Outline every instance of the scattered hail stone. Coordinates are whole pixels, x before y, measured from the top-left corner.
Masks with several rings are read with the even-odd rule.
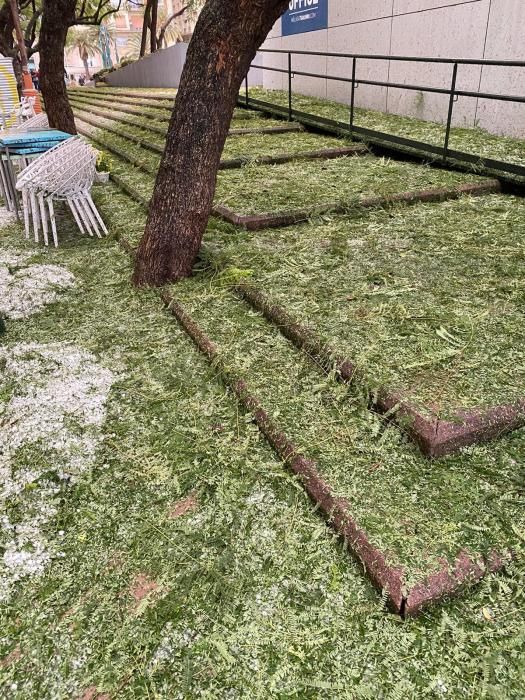
[[[16,217],[14,213],[9,211],[5,207],[1,206],[0,209],[0,230],[12,224],[16,221]]]
[[[75,283],[75,277],[64,268],[56,265],[43,265],[37,264],[23,267],[30,255],[14,253],[10,251],[2,251],[0,255],[0,315],[13,319],[25,318],[39,311],[47,305],[56,301],[62,291],[73,287]]]
[[[52,558],[60,556],[60,538],[54,543],[50,525],[56,515],[60,499],[66,489],[77,482],[95,463],[97,450],[103,438],[102,429],[105,420],[107,396],[114,380],[113,373],[98,364],[95,357],[81,348],[63,343],[51,344],[21,344],[11,347],[0,348],[0,366],[10,398],[0,402],[0,513],[0,549],[4,551],[0,566],[0,601],[9,599],[15,584],[24,577],[41,575]]]

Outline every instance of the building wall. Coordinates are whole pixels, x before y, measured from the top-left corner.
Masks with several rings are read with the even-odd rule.
[[[366,0],[329,0],[328,29],[281,37],[281,19],[274,26],[263,48],[330,52],[453,58],[525,60],[525,0]],[[374,86],[359,85],[355,105],[440,122],[446,121],[449,96]],[[453,123],[457,126],[480,126],[492,132],[525,138],[525,105],[462,97],[455,102]],[[452,65],[428,64],[360,59],[357,63],[357,78],[436,87],[450,87]],[[459,66],[457,88],[518,95],[525,96],[525,68]],[[294,91],[348,103],[350,99],[350,85],[325,79],[296,76],[293,83]],[[351,59],[299,56],[293,56],[293,68],[309,72],[351,77]],[[283,89],[287,87],[287,76],[264,70],[264,87]],[[287,68],[287,57],[276,54],[262,54],[264,66]]]

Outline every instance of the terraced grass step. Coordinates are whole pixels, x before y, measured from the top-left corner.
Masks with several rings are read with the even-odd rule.
[[[194,279],[177,285],[173,292],[186,311],[215,345],[233,387],[241,376],[248,384],[239,393],[256,397],[255,414],[264,410],[260,425],[292,460],[314,458],[317,476],[313,476],[303,461],[305,484],[310,484],[323,503],[323,497],[312,484],[320,477],[332,495],[326,498],[344,499],[347,523],[354,522],[356,539],[349,545],[368,552],[363,559],[372,576],[385,574],[384,581],[395,599],[395,580],[401,583],[397,593],[417,609],[430,588],[438,599],[444,593],[431,575],[443,570],[441,556],[455,563],[459,554],[469,552],[475,562],[480,554],[490,560],[494,549],[506,550],[516,539],[511,535],[512,523],[521,516],[517,498],[511,505],[506,502],[506,482],[516,478],[515,464],[524,456],[523,435],[517,434],[490,448],[480,448],[466,455],[446,458],[437,470],[401,440],[398,432],[385,429],[377,417],[370,414],[360,398],[323,376],[304,354],[294,350],[261,316],[250,312],[223,287],[226,277],[215,285],[208,279]],[[505,473],[487,467],[488,455],[498,463],[503,458]],[[381,559],[378,575],[374,566]]]
[[[79,104],[99,106],[111,109],[118,107],[119,111],[127,114],[136,115],[147,118],[159,123],[168,123],[170,120],[170,114],[161,110],[136,104],[132,106],[122,102],[110,96],[96,99],[89,97],[80,96],[75,95],[73,99],[75,103]]]
[[[462,588],[501,564],[494,550],[506,551],[517,539],[512,526],[522,514],[519,497],[508,499],[508,479],[515,479],[515,464],[525,446],[517,434],[504,440],[489,453],[483,449],[442,461],[438,471],[401,440],[398,430],[389,430],[368,409],[360,396],[325,377],[304,354],[291,347],[276,329],[230,294],[228,288],[229,276],[239,273],[226,271],[214,279],[203,273],[174,286],[176,313],[210,356],[222,374],[252,410],[261,429],[292,465],[313,496],[321,498],[322,508],[333,502],[334,526],[350,534],[348,544],[362,559],[373,580],[387,588],[392,604],[408,614],[416,614],[422,607]],[[498,468],[487,467],[487,454],[494,456]],[[343,520],[335,516],[342,503],[345,509]],[[505,474],[499,467],[503,457]]]
[[[279,134],[238,137],[231,139],[227,139],[220,167],[222,169],[238,168],[249,162],[284,162],[296,160],[337,158],[346,155],[364,155],[367,151],[362,145],[346,144],[340,140],[306,133],[298,134]],[[88,136],[112,153],[151,174],[155,174],[159,164],[159,156],[164,149],[162,144],[143,139],[141,130],[135,129],[125,131],[107,120],[97,122],[82,111],[76,109],[75,114],[77,125],[81,133]],[[144,149],[155,154],[144,153]]]
[[[105,107],[118,107],[125,112],[143,114],[158,121],[169,121],[173,108],[173,100],[168,100],[164,103],[154,102],[136,97],[137,98],[121,97],[120,93],[115,94],[111,93],[100,94],[98,90],[85,91],[79,90],[69,92],[70,98],[78,102]],[[261,120],[261,116],[254,111],[241,109],[236,109],[233,116],[233,120],[256,122]],[[133,108],[133,112],[128,111]]]
[[[127,128],[130,126],[135,129],[140,129],[147,139],[149,134],[154,134],[155,138],[159,136],[165,139],[167,132],[167,126],[162,126],[155,124],[152,120],[142,119],[139,115],[132,117],[128,112],[121,112],[117,109],[101,109],[97,107],[92,107],[90,102],[79,101],[70,98],[70,103],[74,111],[79,110],[93,117],[99,117],[114,121],[120,124],[125,124]]]
[[[466,174],[370,156],[355,160],[342,158],[325,163],[315,162],[269,166],[262,165],[246,168],[239,172],[232,171],[224,174],[217,185],[216,202],[221,208],[219,214],[232,223],[254,229],[287,225],[324,213],[343,213],[357,207],[383,206],[391,202],[412,203],[419,200],[437,201],[458,196],[463,193],[480,194],[500,189],[497,181]]]
[[[111,100],[117,103],[125,105],[139,106],[148,107],[155,110],[166,111],[172,112],[174,99],[166,98],[156,99],[152,100],[140,94],[131,95],[128,93],[116,93],[109,91],[101,91],[98,89],[89,89],[87,90],[77,89],[68,92],[79,99],[89,99],[93,101],[104,101]]]
[[[129,111],[126,107],[124,112],[119,109],[119,105],[113,106],[100,106],[98,103],[72,97],[70,101],[73,108],[95,116],[114,120],[128,125],[159,134],[165,137],[168,127],[156,124],[152,119],[143,117],[140,111]],[[290,123],[258,116],[245,121],[241,116],[233,120],[229,135],[240,135],[267,131],[269,133],[273,133],[297,131],[303,131],[302,126],[296,123]],[[134,115],[132,119],[130,113]]]
[[[350,361],[371,387],[385,387],[402,393],[417,406],[424,407],[427,415],[450,421],[458,410],[485,409],[522,400],[525,393],[525,334],[522,318],[525,201],[521,198],[494,195],[433,204],[417,204],[412,207],[356,213],[294,227],[238,234],[234,237],[213,225],[208,231],[207,240],[229,266],[251,271],[251,283],[262,289],[269,298]]]
[[[521,139],[496,135],[479,128],[465,128],[453,126],[451,130],[449,148],[455,150],[525,166],[525,141]],[[355,109],[355,125],[361,127],[442,147],[445,135],[445,125],[420,119],[359,108]],[[330,100],[293,93],[293,108],[298,111],[349,124],[349,105]],[[284,108],[288,108],[288,91],[266,89],[254,87],[249,89],[250,97],[272,103]],[[245,99],[241,89],[240,104]],[[442,115],[445,121],[446,114]]]

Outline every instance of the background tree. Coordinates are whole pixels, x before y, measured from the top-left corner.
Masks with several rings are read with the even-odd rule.
[[[8,57],[13,59],[13,65],[19,86],[21,90],[21,63],[18,51],[18,46],[14,38],[14,28],[12,12],[9,0],[5,0],[0,6],[0,52],[3,56]],[[41,5],[40,0],[23,0],[19,1],[20,18],[23,31],[28,58],[29,58],[39,50],[38,37],[41,14]]]
[[[89,80],[91,77],[89,69],[89,59],[101,53],[99,42],[99,30],[95,27],[82,27],[74,28],[67,34],[66,45],[66,49],[73,49],[77,51],[84,65],[84,73]]]
[[[64,78],[65,72],[64,53],[68,31],[72,27],[77,25],[90,26],[98,26],[108,17],[119,10],[121,1],[109,0],[43,0],[39,45],[40,57],[41,88],[49,120],[50,126],[75,135],[76,131],[73,113],[68,100]]]
[[[139,247],[133,281],[138,286],[157,286],[189,276],[200,247],[213,202],[218,167],[240,86],[259,47],[275,22],[288,5],[288,0],[208,0],[201,13],[189,48],[169,127],[165,149],[157,176],[145,231]]]
[[[190,0],[181,8],[166,16],[163,7],[159,12],[158,4],[158,0],[146,0],[144,7],[144,19],[143,23],[139,57],[145,56],[148,50],[148,35],[149,33],[150,43],[149,49],[151,54],[157,50],[166,46],[170,43],[175,43],[182,39],[182,33],[177,30],[175,22],[178,18],[188,12],[198,12],[203,4],[204,0]]]

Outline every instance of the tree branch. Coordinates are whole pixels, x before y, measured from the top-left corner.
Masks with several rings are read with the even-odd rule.
[[[159,47],[163,44],[166,31],[170,24],[174,20],[186,12],[190,5],[188,4],[178,11],[173,13],[161,26],[161,29],[158,37],[157,44]]]

